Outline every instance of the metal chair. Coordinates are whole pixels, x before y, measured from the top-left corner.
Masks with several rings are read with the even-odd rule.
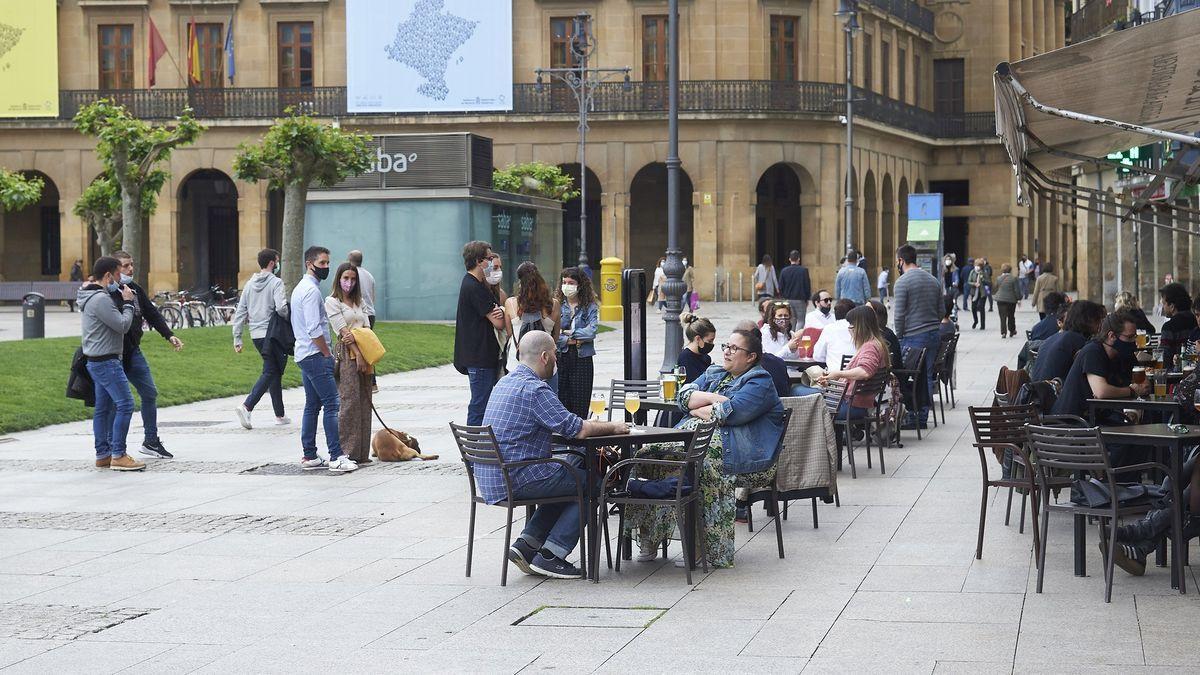
[[[759,502],[769,502],[771,506],[771,513],[774,517],[779,558],[784,558],[784,550],[781,526],[782,515],[778,495],[777,482],[773,476],[770,486],[751,488],[749,496],[746,502],[748,531],[753,532],[753,505]],[[788,431],[793,411],[789,408],[784,408],[780,437],[775,450],[775,457],[771,467],[776,467],[783,449],[784,441]]]
[[[907,405],[908,401],[912,402],[911,411],[919,421],[919,411],[922,403],[927,403],[932,407],[928,389],[925,383],[924,374],[927,348],[916,349],[910,348],[904,351],[904,368],[892,368],[891,372],[896,375]],[[916,426],[918,440],[923,439],[919,422]],[[895,441],[900,445],[900,430],[898,425]],[[931,415],[935,428],[937,424],[936,415]]]
[[[837,417],[835,409],[833,421],[835,428],[844,428],[848,455],[851,467],[852,478],[856,478],[853,430],[858,429],[864,430],[868,468],[872,468],[871,457],[872,430],[880,425],[880,410],[878,398],[886,386],[890,370],[881,367],[871,378],[857,382],[851,395],[842,395],[846,401],[850,401],[851,397],[869,396],[875,404],[864,417],[855,419],[850,418],[850,404],[847,403],[845,416],[841,419]],[[886,473],[883,454],[883,445],[879,443],[879,456],[881,467],[881,473]]]
[[[1103,549],[1105,572],[1105,603],[1111,602],[1117,525],[1120,517],[1143,513],[1150,509],[1145,505],[1121,506],[1117,498],[1117,486],[1105,444],[1098,427],[1077,428],[1027,425],[1028,439],[1037,458],[1036,464],[1041,506],[1040,536],[1041,544],[1038,562],[1037,592],[1042,593],[1049,510],[1053,509],[1077,515],[1095,516],[1101,519],[1101,528],[1105,527],[1104,519],[1108,520],[1107,548]],[[1050,504],[1051,473],[1054,469],[1079,473],[1084,472],[1103,480],[1113,498],[1107,506],[1094,508],[1075,504]],[[1169,468],[1158,462],[1145,462],[1121,467],[1121,473],[1156,470],[1169,475]],[[1179,508],[1182,504],[1178,485],[1172,480],[1173,508]],[[1183,574],[1180,570],[1181,591],[1183,586]]]
[[[612,421],[612,417],[615,410],[623,410],[626,399],[631,395],[635,395],[641,398],[649,398],[659,395],[661,388],[659,381],[649,380],[615,380],[611,381],[610,387],[608,421]],[[644,415],[643,411],[639,411],[638,415]]]
[[[719,424],[715,421],[699,423],[687,447],[678,455],[681,459],[665,459],[645,457],[635,457],[619,461],[610,467],[601,482],[600,513],[607,514],[609,504],[620,505],[670,506],[674,508],[681,537],[685,560],[686,582],[692,584],[691,564],[695,559],[695,543],[699,541],[702,567],[704,572],[708,572],[706,549],[704,542],[706,531],[703,514],[698,515],[699,539],[687,535],[695,532],[690,505],[699,505],[701,494],[698,483],[699,469],[705,458]],[[674,496],[662,499],[634,497],[628,491],[629,469],[636,466],[662,466],[676,469],[677,484]],[[625,551],[624,512],[622,508],[616,551]],[[613,475],[623,475],[619,491],[607,488]],[[616,559],[616,570],[620,572],[621,554]],[[592,551],[591,555],[598,555],[598,551]]]
[[[474,470],[475,465],[497,467],[504,481],[505,498],[493,505],[507,509],[501,585],[506,586],[508,566],[508,552],[511,545],[511,533],[514,508],[522,507],[536,507],[547,504],[577,502],[579,506],[579,520],[581,536],[585,533],[585,514],[587,506],[585,491],[586,475],[562,457],[549,457],[507,463],[503,458],[491,426],[469,426],[450,423],[451,430],[467,470],[471,494],[471,501],[467,548],[466,576],[470,577],[472,564],[474,535],[477,505],[488,502],[478,494]],[[576,485],[576,495],[518,500],[513,495],[510,470],[540,464],[560,464],[573,475]],[[587,570],[584,547],[580,546],[580,568]]]
[[[956,333],[941,342],[932,364],[935,385],[934,392],[937,396],[942,418],[942,423],[945,423],[945,410],[944,401],[948,395],[952,403],[951,408],[954,408],[953,388],[951,384],[953,376],[953,360],[955,356],[956,347],[959,335]]]

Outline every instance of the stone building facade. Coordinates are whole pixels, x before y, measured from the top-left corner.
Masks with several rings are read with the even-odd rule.
[[[71,130],[70,115],[102,93],[112,94],[141,116],[165,119],[190,102],[209,129],[196,144],[172,154],[169,179],[150,222],[144,269],[154,290],[238,283],[253,271],[256,250],[279,243],[280,198],[265,187],[231,179],[238,144],[257,139],[284,106],[293,103],[344,126],[378,134],[465,131],[493,138],[496,167],[532,160],[558,164],[577,175],[577,108],[561,88],[535,86],[535,68],[563,65],[570,16],[590,12],[597,44],[592,65],[633,69],[629,90],[617,82],[600,89],[591,121],[587,153],[589,204],[567,203],[564,259],[576,259],[579,210],[588,209],[591,261],[616,255],[632,266],[652,267],[666,245],[666,0],[513,0],[514,112],[481,114],[351,115],[346,112],[345,0],[60,0],[58,9],[60,119],[0,120],[0,167],[38,172],[48,179],[42,204],[4,217],[0,274],[7,279],[63,279],[76,257],[90,262],[96,250],[85,224],[70,211],[84,188],[100,171],[93,142]],[[705,298],[729,278],[731,298],[764,253],[780,260],[795,247],[819,284],[829,285],[844,247],[845,127],[841,120],[846,45],[836,0],[685,0],[681,3],[681,73],[682,242]],[[1013,176],[994,134],[991,74],[996,64],[1063,46],[1067,8],[1062,0],[929,1],[859,0],[861,32],[854,39],[857,108],[854,151],[855,247],[864,251],[873,276],[905,237],[907,194],[934,191],[946,193],[946,247],[964,257],[986,255],[997,268],[1022,253],[1055,262],[1073,285],[1076,235],[1073,216],[1047,203],[1017,207]],[[205,87],[189,90],[182,73],[188,23],[201,26]],[[158,63],[156,88],[147,90],[147,33],[151,17],[171,54]],[[233,15],[237,76],[229,83],[220,49]]]

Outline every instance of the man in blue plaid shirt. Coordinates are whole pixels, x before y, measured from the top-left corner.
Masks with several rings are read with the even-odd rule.
[[[485,411],[483,424],[491,426],[497,439],[501,456],[506,463],[551,458],[551,438],[554,433],[570,438],[629,433],[624,422],[586,421],[566,410],[547,382],[556,371],[557,347],[549,332],[535,331],[526,334],[519,342],[520,365],[495,385]],[[509,560],[525,573],[557,578],[581,578],[583,573],[565,559],[575,547],[580,537],[578,503],[568,502],[540,505],[508,552]],[[576,495],[578,482],[587,476],[577,455],[564,455],[575,470],[555,461],[519,467],[509,472],[513,495],[516,500]],[[498,467],[493,465],[474,465],[473,471],[481,496],[489,503],[496,503],[506,498],[504,479]]]

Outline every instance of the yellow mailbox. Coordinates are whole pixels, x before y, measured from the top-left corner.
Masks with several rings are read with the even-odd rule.
[[[599,281],[599,291],[601,303],[599,317],[601,321],[623,321],[622,294],[622,283],[623,261],[615,257],[610,257],[602,260]]]

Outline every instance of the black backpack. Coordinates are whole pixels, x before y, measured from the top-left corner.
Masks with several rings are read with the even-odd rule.
[[[526,312],[522,314],[520,326],[516,336],[516,341],[518,345],[523,337],[528,333],[536,331],[546,332],[542,322],[544,317],[539,313]],[[519,359],[519,348],[517,354]]]

